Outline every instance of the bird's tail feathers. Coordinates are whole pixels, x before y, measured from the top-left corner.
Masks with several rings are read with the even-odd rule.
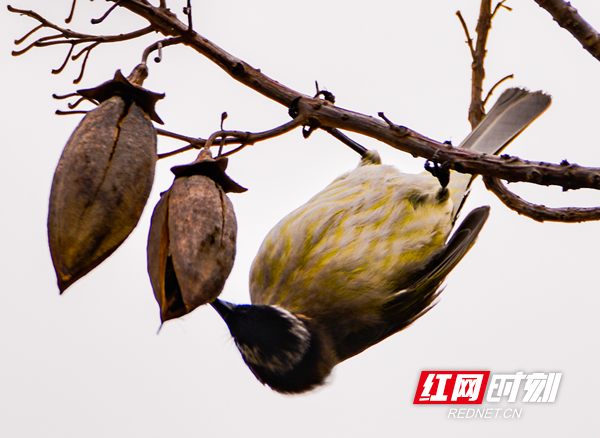
[[[488,154],[498,154],[515,138],[549,107],[551,103],[551,96],[540,91],[534,92],[518,88],[510,88],[503,92],[487,115],[481,122],[467,137],[461,144],[460,147]]]

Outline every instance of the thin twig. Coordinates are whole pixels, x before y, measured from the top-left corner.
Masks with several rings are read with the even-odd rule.
[[[38,21],[45,27],[51,28],[56,30],[66,37],[75,38],[80,38],[91,37],[91,35],[83,34],[76,32],[61,27],[47,20],[34,11],[17,9],[9,5],[7,7],[10,12],[21,14],[32,18]]]
[[[142,55],[142,63],[147,63],[147,59],[152,52],[161,48],[167,47],[172,45],[179,44],[183,41],[183,37],[176,37],[172,38],[168,38],[158,41],[147,47],[144,51]]]
[[[200,142],[199,145],[203,147],[205,140],[200,140],[190,137],[175,133],[165,130],[161,128],[155,128],[158,135],[166,136],[167,137],[172,138],[190,143],[190,144],[194,144],[196,142]]]
[[[32,48],[41,46],[41,44],[47,44],[47,42],[53,39],[62,37],[62,35],[58,34],[60,35],[53,35],[40,38],[27,46],[23,49],[19,51],[12,51],[12,56],[19,56],[27,52]],[[74,43],[70,41],[63,41],[63,43],[67,43],[72,44]]]
[[[460,11],[457,11],[456,14],[458,17],[464,30],[467,41],[466,41],[469,47],[473,61],[475,58],[475,51],[473,45],[473,41],[471,37],[466,23]]]
[[[258,142],[267,140],[284,134],[293,130],[302,125],[306,121],[301,117],[297,117],[290,121],[273,129],[256,133],[241,131],[218,131],[214,133],[206,140],[199,138],[192,138],[160,129],[157,129],[157,134],[181,140],[186,141],[190,144],[176,150],[157,155],[160,160],[189,150],[210,147],[218,141],[224,144],[241,144],[242,147],[233,150],[222,154],[222,156],[228,156],[248,145],[252,145]]]
[[[484,107],[487,103],[490,97],[492,96],[493,92],[500,84],[509,79],[513,79],[515,75],[511,74],[506,76],[497,82],[496,83],[488,92],[482,103]]]
[[[65,95],[61,95],[53,94],[52,96],[54,99],[61,100],[76,96],[79,96],[79,94],[75,92],[76,93],[70,93]]]
[[[53,74],[59,74],[63,71],[66,66],[73,51],[75,46],[75,44],[72,44],[66,57],[62,65],[57,69],[54,69],[50,72]]]
[[[61,42],[67,44],[89,42],[96,42],[105,43],[120,42],[137,38],[155,31],[155,27],[151,25],[141,29],[128,33],[116,35],[101,36],[86,34],[75,32],[69,29],[63,28],[49,21],[33,11],[18,9],[8,5],[7,7],[10,12],[16,13],[27,16],[36,20],[44,27],[53,29],[59,32],[58,34],[38,39],[33,45],[39,47],[50,44],[38,44],[36,43],[50,41],[51,39],[66,38]],[[15,41],[16,46],[21,44],[26,38],[34,33],[32,30],[23,37]],[[17,54],[25,53],[23,50]],[[38,30],[39,26],[34,29]]]
[[[505,5],[504,4],[506,0],[502,0],[495,6],[494,10],[491,15],[491,17],[492,21],[497,12],[500,8],[503,8],[509,11],[510,11],[514,10],[512,8]]]
[[[384,112],[378,112],[378,116],[383,119],[390,129],[398,136],[403,137],[410,134],[410,130],[409,130],[405,127],[394,123],[385,116]]]
[[[85,48],[79,53],[78,54],[73,56],[72,59],[75,60],[83,53],[85,52],[86,53],[81,66],[80,75],[72,83],[77,84],[82,80],[85,70],[89,56],[92,50],[100,44],[100,42],[96,42]]]
[[[15,40],[14,39],[14,44],[17,45],[19,45],[38,30],[44,27],[42,23],[34,28],[29,32],[22,37],[22,38]]]
[[[77,60],[82,55],[85,53],[90,51],[98,45],[100,43],[93,43],[79,51],[77,54],[73,55],[71,59],[73,60]]]
[[[217,157],[221,157],[223,152],[223,148],[225,144],[226,136],[222,136],[220,141],[219,143],[219,147],[217,155]],[[247,144],[243,143],[242,142],[242,146],[244,146]]]
[[[92,19],[91,22],[93,24],[98,24],[105,20],[110,14],[111,12],[119,6],[122,0],[117,0],[114,5],[111,6],[103,16],[98,19]]]
[[[160,63],[162,60],[162,49],[163,45],[162,42],[159,42],[158,45],[158,53],[156,57],[154,59],[155,63]]]
[[[42,17],[34,11],[23,10],[14,8],[9,5],[8,10],[12,12],[21,14],[32,18],[40,22],[39,25],[20,39],[15,40],[15,44],[19,45],[35,32],[43,27],[50,28],[58,31],[59,33],[53,35],[42,37],[38,39],[20,51],[13,51],[11,55],[16,56],[22,55],[34,47],[44,47],[56,45],[67,44],[71,45],[68,55],[60,68],[52,70],[52,74],[60,74],[65,68],[69,59],[76,60],[84,53],[86,55],[83,60],[79,77],[73,81],[76,84],[80,82],[83,76],[88,58],[92,49],[103,43],[109,43],[120,42],[140,37],[154,31],[154,26],[152,25],[142,29],[125,34],[104,36],[100,36],[84,34],[60,27]],[[76,45],[85,43],[91,43],[87,47],[83,49],[77,54],[71,57],[71,55]],[[116,0],[117,3],[111,7],[110,11],[120,4],[121,0]],[[73,11],[76,3],[73,2],[72,9]]]
[[[241,145],[240,146],[220,155],[222,157],[227,157],[232,155],[240,151],[245,148],[245,147],[251,145],[246,143]]]
[[[86,101],[90,101],[90,100],[84,97],[80,97],[76,102],[72,104],[73,103],[68,103],[68,105],[69,109],[73,109],[77,107],[81,102]]]
[[[73,0],[71,8],[69,15],[65,20],[65,23],[70,23],[74,15],[75,5],[76,7],[76,1],[78,0]]]
[[[193,32],[192,12],[192,9],[191,0],[187,0],[187,6],[184,11],[185,13],[188,17],[188,31],[189,33]]]
[[[82,110],[68,111],[56,110],[55,113],[57,115],[65,115],[82,114],[86,114],[90,111]]]
[[[177,155],[184,152],[196,149],[198,149],[199,148],[191,144],[190,144],[186,146],[169,152],[158,154],[157,156],[159,160],[162,159]]]
[[[368,149],[353,140],[335,128],[326,127],[321,128],[327,131],[331,135],[349,147],[363,157],[368,151]]]
[[[498,179],[487,176],[483,178],[486,188],[495,194],[506,206],[520,214],[531,218],[539,222],[549,221],[569,223],[600,220],[600,208],[596,207],[592,208],[578,208],[574,207],[560,208],[550,208],[543,205],[537,205],[524,200],[517,195],[507,189]]]

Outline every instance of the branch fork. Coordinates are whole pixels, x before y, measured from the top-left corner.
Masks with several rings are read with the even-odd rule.
[[[23,50],[12,53],[17,57],[32,48],[60,44],[71,44],[66,60],[54,73],[62,72],[69,59],[75,60],[84,55],[81,72],[76,82],[80,81],[90,52],[100,44],[125,41],[153,32],[160,32],[165,37],[146,49],[143,55],[144,63],[152,51],[174,44],[184,44],[211,60],[234,79],[288,108],[296,101],[298,114],[292,121],[268,131],[257,133],[221,130],[211,136],[221,149],[225,144],[239,144],[238,148],[222,155],[232,154],[248,145],[285,133],[299,126],[309,126],[303,130],[306,136],[316,129],[323,129],[363,156],[367,150],[340,131],[347,131],[363,134],[410,154],[432,160],[459,172],[483,175],[487,187],[505,202],[521,213],[538,220],[548,220],[575,221],[600,219],[595,209],[571,209],[542,213],[525,201],[519,202],[498,180],[560,186],[565,190],[583,188],[600,189],[600,169],[571,165],[551,164],[527,161],[505,155],[500,157],[483,155],[442,144],[387,119],[383,113],[378,114],[382,120],[338,107],[326,99],[313,98],[289,88],[265,75],[260,71],[225,51],[192,29],[190,1],[187,10],[187,23],[180,21],[166,6],[166,0],[161,0],[159,6],[154,6],[145,0],[108,0],[115,3],[99,21],[104,19],[115,7],[122,7],[144,18],[151,24],[147,27],[127,34],[107,36],[81,34],[55,25],[34,12],[8,7],[9,11],[32,17],[40,23],[22,38],[15,41],[18,46],[41,28],[51,28],[59,33],[39,38]],[[512,10],[501,1],[493,8],[491,0],[482,0],[475,43],[470,36],[466,24],[459,11],[457,14],[467,37],[467,43],[473,59],[472,70],[472,96],[468,119],[474,128],[485,115],[484,107],[495,89],[513,75],[508,75],[496,83],[483,99],[484,60],[486,53],[486,43],[492,20],[500,9]],[[596,51],[600,46],[598,33],[585,22],[568,3],[561,0],[535,0],[538,4],[552,13],[555,20],[572,32],[592,54],[600,59]],[[158,133],[188,142],[188,146],[162,155],[161,159],[186,150],[205,146],[208,140],[196,139],[158,129]],[[74,56],[73,49],[79,44],[89,44]]]

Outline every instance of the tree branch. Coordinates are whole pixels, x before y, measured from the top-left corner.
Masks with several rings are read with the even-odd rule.
[[[30,36],[42,28],[47,28],[54,29],[60,33],[44,37],[38,39],[21,50],[12,52],[12,56],[19,56],[25,53],[34,47],[41,47],[64,44],[70,44],[71,46],[67,56],[61,67],[52,71],[53,74],[58,74],[63,71],[67,64],[69,59],[75,60],[85,53],[80,74],[78,78],[74,80],[75,84],[79,83],[83,76],[85,70],[85,66],[90,53],[94,48],[103,43],[109,43],[120,42],[137,38],[155,31],[153,25],[129,33],[116,35],[100,36],[85,34],[66,29],[52,23],[33,11],[17,9],[9,5],[7,7],[10,12],[17,13],[30,17],[38,21],[40,24],[21,38],[14,41],[15,45],[21,44]],[[76,45],[86,43],[92,43],[75,55],[71,57],[73,50]],[[73,11],[75,6],[75,0],[72,5]]]
[[[386,123],[369,116],[339,108],[324,100],[312,98],[289,88],[270,78],[248,64],[225,51],[207,39],[194,32],[189,33],[187,25],[178,20],[176,16],[169,11],[155,7],[142,0],[124,0],[119,5],[145,18],[154,25],[156,29],[166,36],[180,36],[183,42],[218,65],[233,78],[267,97],[287,107],[295,100],[300,97],[298,104],[299,114],[306,120],[314,119],[322,127],[336,128],[370,136],[395,148],[425,158],[448,163],[449,168],[465,173],[488,175],[511,182],[527,182],[543,185],[557,185],[566,189],[589,188],[600,189],[600,169],[570,165],[568,171],[564,166],[531,162],[504,155],[502,157],[483,155],[439,143],[405,127],[397,126],[394,130]],[[483,11],[491,16],[491,6]],[[480,46],[480,51],[485,52],[485,48]]]
[[[327,100],[310,97],[287,87],[263,74],[259,70],[230,54],[189,28],[189,23],[183,23],[165,7],[164,1],[157,8],[145,0],[109,0],[150,21],[150,26],[137,32],[142,34],[152,31],[160,31],[170,42],[186,44],[219,66],[234,79],[267,97],[289,108],[294,104],[293,121],[274,130],[256,134],[233,131],[221,131],[220,144],[240,143],[242,148],[263,138],[269,138],[281,134],[273,132],[282,129],[292,129],[301,125],[310,127],[308,134],[318,127],[334,134],[339,129],[366,135],[405,152],[444,164],[449,168],[463,173],[478,174],[511,182],[528,182],[540,185],[559,185],[565,190],[583,188],[600,189],[600,169],[582,167],[564,162],[559,165],[526,161],[506,155],[500,156],[489,156],[439,143],[405,127],[394,124],[380,113],[384,121],[337,107]],[[477,27],[478,38],[475,48],[469,45],[475,55],[473,71],[472,103],[469,118],[474,127],[483,117],[482,85],[484,75],[483,62],[486,51],[485,47],[493,13],[491,9],[491,0],[483,0]],[[58,43],[57,38],[78,38],[80,42],[100,42],[99,38],[62,29],[48,22],[34,12],[17,10],[9,6],[9,10],[33,17],[48,27],[58,30],[63,35],[40,38],[35,44],[41,45]],[[201,138],[191,142],[190,149],[202,144]],[[160,47],[158,43],[147,49],[145,56],[156,47]],[[361,148],[353,144],[353,148],[360,153]],[[83,50],[89,54],[90,47]],[[502,6],[501,2],[494,12]],[[115,41],[120,37],[113,36]]]
[[[574,7],[568,2],[561,0],[534,0],[538,5],[549,12],[557,23],[572,34],[592,56],[600,61],[600,34],[582,18]]]
[[[527,202],[507,189],[498,179],[487,176],[483,177],[486,188],[492,192],[508,207],[520,214],[525,215],[539,222],[549,221],[574,223],[575,222],[580,222],[596,220],[600,220],[600,208],[576,208],[572,207],[562,208],[550,208],[543,205],[538,205]]]
[[[480,123],[485,114],[482,97],[483,89],[483,81],[485,77],[484,62],[486,51],[487,38],[491,27],[491,19],[492,15],[491,6],[491,0],[481,0],[480,13],[476,29],[478,35],[473,54],[472,73],[472,79],[471,102],[468,115],[468,119],[473,129]]]
[[[503,8],[511,11],[512,9],[504,5],[504,0],[500,1],[492,12],[491,5],[491,0],[482,0],[480,10],[476,31],[478,35],[475,49],[473,46],[473,41],[470,36],[466,23],[459,10],[456,14],[460,21],[466,35],[472,58],[472,81],[471,102],[468,115],[468,119],[473,130],[479,124],[485,115],[485,106],[496,87],[506,80],[513,78],[512,74],[506,76],[497,82],[489,91],[484,99],[482,98],[483,92],[483,82],[485,75],[484,61],[487,52],[486,49],[487,40],[493,19],[499,9]]]
[[[288,108],[297,97],[308,97],[303,94],[289,88],[266,76],[248,64],[225,51],[207,39],[199,35],[195,31],[189,32],[188,25],[180,21],[173,13],[168,10],[153,6],[143,0],[124,0],[119,5],[144,18],[154,25],[155,29],[165,36],[181,37],[183,44],[187,45],[215,63],[233,78],[241,83]]]
[[[589,168],[563,162],[560,165],[528,161],[507,155],[497,156],[483,154],[437,142],[403,126],[389,126],[387,122],[337,107],[324,100],[308,98],[301,98],[298,104],[299,113],[306,120],[315,119],[321,126],[332,127],[365,135],[378,140],[400,150],[431,160],[446,163],[449,168],[462,173],[489,175],[511,182],[526,182],[542,185],[557,185],[566,189],[592,188],[600,189],[600,168]]]

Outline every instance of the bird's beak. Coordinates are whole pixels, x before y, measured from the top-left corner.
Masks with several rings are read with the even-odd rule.
[[[211,303],[212,307],[216,310],[226,323],[228,318],[232,313],[236,306],[234,304],[216,299]]]

